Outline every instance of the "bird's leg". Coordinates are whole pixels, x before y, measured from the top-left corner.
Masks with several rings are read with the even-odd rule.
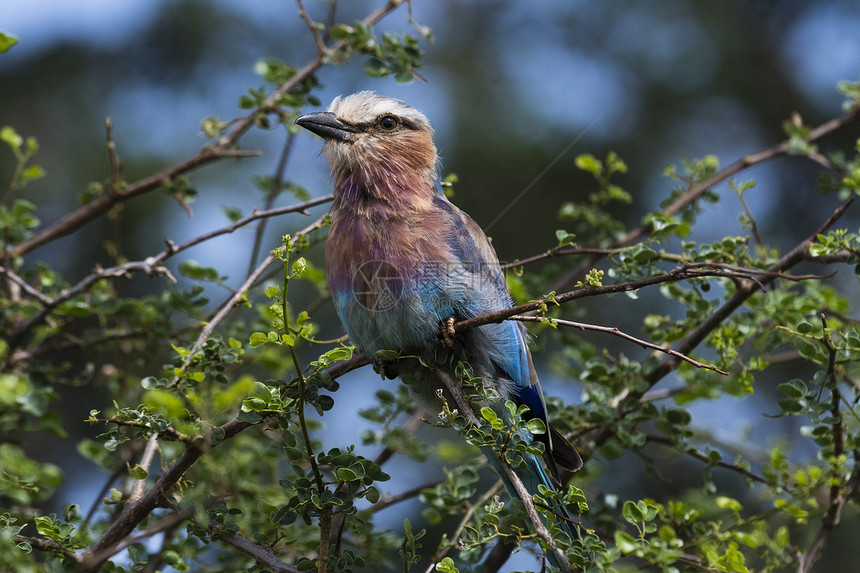
[[[456,333],[454,326],[455,322],[455,317],[452,316],[446,319],[442,324],[440,331],[440,341],[445,348],[451,348],[454,343],[454,337]]]

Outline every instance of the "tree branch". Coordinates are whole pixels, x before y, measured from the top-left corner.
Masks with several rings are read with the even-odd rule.
[[[514,315],[509,319],[524,322],[538,322],[549,321],[550,324],[554,324],[586,330],[608,333],[638,344],[644,348],[648,348],[677,357],[699,368],[713,371],[723,375],[728,375],[728,372],[719,369],[714,366],[697,361],[683,354],[671,349],[654,344],[625,333],[616,327],[608,327],[552,318],[545,318],[533,316]]]
[[[92,549],[81,555],[82,564],[81,573],[96,572],[117,551],[113,550],[156,508],[171,505],[168,496],[186,471],[203,455],[204,451],[232,437],[253,424],[234,419],[219,427],[219,440],[215,442],[211,440],[198,440],[193,444],[188,446],[162,474],[151,489],[144,494],[138,501],[125,503],[121,513],[102,536]]]
[[[206,341],[215,329],[233,309],[237,307],[258,279],[275,260],[276,256],[274,252],[266,257],[235,292],[222,305],[217,313],[203,327],[197,339],[193,345],[192,350],[184,360],[180,370],[184,370],[188,367],[196,352]],[[300,236],[308,234],[322,226],[325,218],[324,216],[294,235],[291,240],[291,244],[295,245]],[[180,376],[176,375],[169,385],[173,387],[178,384]],[[284,249],[283,245],[279,250]]]
[[[158,449],[158,432],[154,432],[150,437],[148,441],[139,465],[144,470],[149,474],[149,468],[155,455],[155,453]],[[128,502],[132,503],[140,499],[145,491],[146,481],[146,476],[139,479],[135,479]]]
[[[753,481],[767,485],[769,482],[764,478],[738,465],[720,460],[712,465],[719,467],[738,473],[747,478]],[[677,450],[707,464],[711,464],[710,458],[692,447]],[[680,445],[668,438],[660,436],[646,435],[646,442],[657,443],[670,447],[676,447]]]
[[[300,16],[307,26],[312,35],[317,46],[319,56],[325,57],[330,53],[330,49],[327,47],[323,38],[320,34],[317,25],[308,15],[301,0],[296,0],[298,7]]]
[[[98,571],[101,565],[96,568],[91,568],[92,562],[98,562],[102,563],[111,557],[123,551],[129,547],[144,540],[148,539],[160,533],[175,529],[179,524],[193,516],[195,511],[195,508],[188,508],[171,513],[161,519],[141,533],[133,537],[121,540],[114,544],[99,551],[94,548],[92,557],[87,553],[81,554],[81,561],[82,565],[80,571]]]
[[[808,573],[817,559],[827,540],[831,531],[839,524],[842,510],[847,502],[854,494],[860,484],[860,467],[856,467],[844,487],[838,483],[831,483],[829,494],[829,504],[816,535],[805,553],[798,556],[798,573]],[[828,329],[825,316],[821,313],[820,318],[823,330],[821,341],[828,353],[828,363],[825,383],[829,382],[831,393],[831,415],[837,420],[832,426],[833,452],[833,459],[838,460],[845,452],[845,430],[840,409],[841,396],[835,371],[836,349],[830,340],[827,333]]]
[[[718,263],[705,262],[685,263],[665,273],[630,282],[598,286],[588,285],[578,289],[476,317],[455,322],[453,326],[455,333],[486,324],[500,322],[513,316],[538,310],[552,304],[560,304],[581,298],[617,293],[634,291],[644,287],[663,283],[703,277],[723,277],[756,280],[761,277],[769,282],[776,278],[791,280],[805,280],[811,278],[826,278],[819,275],[809,275],[793,276],[772,268],[766,270],[751,269]],[[709,270],[708,267],[715,269],[720,270]]]
[[[270,569],[276,573],[300,573],[300,570],[278,559],[270,549],[235,533],[222,531],[212,533],[212,538],[223,542],[254,558],[260,564]]]
[[[798,555],[798,564],[797,573],[809,573],[827,541],[830,533],[839,523],[843,509],[849,500],[860,493],[860,467],[856,467],[843,488],[839,486],[831,486],[838,489],[835,496],[831,493],[830,504],[814,537],[812,542],[806,552]]]
[[[155,190],[171,181],[178,176],[212,162],[229,157],[251,157],[258,156],[260,152],[227,149],[219,146],[206,147],[196,155],[162,170],[127,187],[122,192],[113,192],[101,196],[69,213],[47,228],[28,239],[12,247],[9,252],[12,257],[20,257],[41,246],[71,233],[110,210],[116,204],[127,201],[139,195]]]
[[[271,209],[275,199],[281,191],[284,179],[284,175],[287,163],[292,150],[296,135],[292,133],[288,133],[287,139],[280,154],[271,185],[268,192],[264,209],[267,210]],[[267,220],[263,219],[257,227],[255,234],[253,247],[249,262],[248,273],[252,272],[258,257],[266,227]]]
[[[711,188],[748,168],[789,152],[789,147],[785,141],[777,145],[754,154],[745,156],[728,165],[706,180],[698,183],[691,184],[688,190],[662,211],[664,216],[673,216],[701,197]],[[842,117],[830,120],[811,130],[808,141],[813,142],[842,128],[860,119],[860,108]],[[555,282],[550,290],[556,291],[564,289],[578,277],[591,268],[602,258],[603,253],[594,255],[583,261]],[[617,249],[634,241],[648,234],[651,228],[647,225],[641,225],[629,231],[622,237],[614,242],[609,250]]]
[[[839,220],[855,199],[851,198],[838,207],[815,232],[767,269],[771,274],[762,277],[758,280],[739,283],[737,290],[732,296],[688,334],[676,347],[676,351],[686,354],[690,352],[704,340],[707,335],[715,329],[746,301],[766,285],[775,280],[779,273],[783,273],[804,259],[807,255],[809,248],[816,239],[817,235],[823,233]],[[673,356],[668,356],[653,370],[644,377],[647,386],[644,391],[626,392],[619,396],[618,419],[622,419],[630,411],[630,407],[638,401],[644,393],[677,367],[679,359]],[[593,431],[589,439],[597,446],[601,445],[613,434],[612,425]]]
[[[81,562],[80,556],[73,551],[64,547],[57,543],[46,539],[17,534],[13,536],[13,541],[17,544],[28,544],[34,549],[44,552],[62,554],[65,558],[75,562]]]

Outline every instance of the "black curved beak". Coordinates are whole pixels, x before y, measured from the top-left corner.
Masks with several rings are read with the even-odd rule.
[[[295,120],[296,124],[328,140],[335,140],[343,142],[348,141],[351,134],[359,132],[356,128],[341,121],[331,112],[316,112],[303,115]]]

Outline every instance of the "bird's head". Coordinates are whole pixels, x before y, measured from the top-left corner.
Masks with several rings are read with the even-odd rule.
[[[323,149],[336,180],[357,176],[371,183],[384,180],[409,178],[414,176],[433,177],[436,172],[437,154],[433,139],[433,130],[428,120],[421,112],[399,100],[381,96],[369,91],[364,91],[348,96],[335,98],[326,112],[309,113],[297,118],[296,124],[326,139]]]

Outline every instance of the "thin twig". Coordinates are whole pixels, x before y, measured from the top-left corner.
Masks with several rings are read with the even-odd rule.
[[[303,21],[304,21],[311,33],[317,46],[318,52],[320,56],[325,57],[330,51],[320,33],[317,24],[310,18],[305,9],[302,0],[296,0],[299,9],[299,13]]]
[[[486,504],[491,499],[498,494],[499,490],[503,487],[501,480],[497,480],[497,482],[492,486],[478,499],[474,503],[469,505],[466,511],[458,524],[449,536],[446,532],[439,544],[446,543],[434,555],[425,573],[431,573],[435,570],[436,564],[442,560],[452,547],[451,543],[456,543],[466,526],[472,518],[475,512]]]
[[[20,257],[47,243],[72,233],[84,225],[104,214],[115,205],[159,188],[169,183],[178,176],[210,163],[226,158],[257,157],[261,152],[230,149],[216,146],[206,148],[196,155],[164,169],[150,176],[129,185],[120,192],[105,194],[69,213],[47,228],[28,239],[12,247],[9,251],[12,257]]]
[[[608,256],[619,252],[624,249],[577,248],[563,248],[559,249],[553,249],[532,256],[506,263],[500,265],[502,269],[515,268],[549,258],[562,256],[593,255]]]
[[[11,269],[4,266],[0,266],[0,274],[5,276],[11,281],[19,286],[24,292],[38,300],[41,305],[46,306],[51,304],[51,300],[17,274]]]
[[[736,195],[744,211],[749,222],[750,228],[754,241],[759,248],[763,247],[763,242],[759,234],[757,223],[748,206],[744,198],[743,191],[737,190]]]
[[[445,479],[438,479],[432,482],[426,483],[404,491],[398,494],[386,495],[376,503],[370,506],[366,511],[371,514],[376,513],[403,501],[410,499],[419,495],[424,490],[433,488],[440,484],[445,482]]]
[[[257,210],[227,226],[211,231],[187,241],[179,245],[168,244],[168,248],[147,260],[157,264],[193,246],[221,235],[232,233],[238,229],[254,221],[297,212],[307,215],[307,209],[332,201],[334,195],[330,194],[298,204],[258,211]]]
[[[706,364],[695,360],[686,355],[671,349],[654,344],[625,333],[616,327],[609,327],[553,318],[546,318],[531,316],[514,315],[508,319],[525,322],[540,322],[547,321],[551,324],[555,324],[580,329],[608,333],[635,343],[641,346],[677,357],[699,368],[713,371],[723,375],[728,375],[728,372],[719,369],[712,365]]]
[[[738,465],[727,462],[721,460],[713,464],[708,457],[692,447],[688,448],[678,448],[679,444],[668,438],[660,436],[646,435],[646,442],[657,443],[671,447],[698,460],[707,464],[727,469],[740,474],[753,481],[767,485],[769,482],[764,478]]]
[[[283,183],[285,170],[296,136],[294,133],[288,133],[286,141],[284,145],[277,164],[270,188],[267,194],[264,210],[271,210],[275,200],[280,193]],[[263,219],[257,227],[255,234],[253,247],[249,262],[248,273],[252,272],[257,260],[267,225],[267,219]]]

